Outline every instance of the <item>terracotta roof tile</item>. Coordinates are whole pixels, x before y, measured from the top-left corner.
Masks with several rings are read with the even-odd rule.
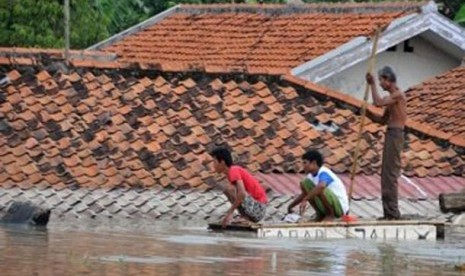
[[[459,135],[451,137],[450,142],[451,140],[451,143],[455,144],[461,147],[465,147],[465,136],[461,135]]]
[[[427,127],[429,132],[435,136],[441,136],[443,139],[448,136],[454,143],[463,147],[465,134],[465,113],[464,104],[457,104],[465,102],[465,95],[463,91],[465,88],[465,67],[458,67],[443,74],[430,79],[419,85],[408,90],[406,93],[408,100],[408,115],[416,121],[422,123],[423,127]],[[449,136],[455,136],[454,138]]]
[[[356,37],[369,35],[377,25],[383,25],[409,13],[416,12],[423,3],[404,3],[396,4],[387,8],[385,4],[353,4],[352,8],[341,4],[326,5],[302,5],[290,7],[286,5],[242,6],[233,5],[227,6],[216,5],[198,6],[183,6],[179,11],[155,24],[144,29],[126,36],[121,40],[105,45],[103,50],[121,55],[120,63],[140,62],[141,60],[148,65],[152,64],[164,71],[204,71],[214,73],[237,72],[245,72],[249,74],[257,74],[280,75],[299,65],[325,53]]]
[[[330,166],[342,174],[350,170],[352,152],[358,129],[358,115],[338,98],[321,98],[322,91],[315,85],[309,91],[307,83],[294,83],[289,76],[282,79],[263,76],[259,82],[246,75],[239,82],[232,75],[222,75],[221,79],[207,75],[179,75],[131,78],[121,75],[117,72],[94,74],[85,71],[60,75],[48,73],[49,77],[41,70],[42,81],[53,81],[59,84],[59,78],[68,79],[75,83],[85,80],[96,81],[96,90],[110,83],[114,84],[113,92],[123,96],[130,92],[139,91],[126,101],[107,93],[97,97],[89,93],[76,98],[60,97],[60,105],[71,105],[65,114],[64,109],[49,108],[51,103],[58,105],[56,95],[69,95],[68,88],[63,88],[52,95],[28,93],[18,102],[42,102],[46,105],[37,105],[37,112],[32,111],[33,106],[26,105],[21,110],[7,107],[11,100],[18,101],[13,94],[8,94],[5,102],[1,106],[5,116],[0,117],[0,161],[5,170],[1,177],[2,186],[12,182],[40,183],[45,181],[62,189],[68,185],[79,185],[91,188],[101,185],[106,187],[117,186],[189,185],[203,189],[212,179],[213,174],[209,170],[211,159],[207,154],[215,145],[224,144],[232,146],[239,161],[253,171],[272,172],[296,172],[300,170],[298,163],[307,147],[317,147],[324,153]],[[416,176],[437,175],[465,175],[465,161],[461,153],[462,148],[455,148],[443,142],[439,144],[426,137],[409,133],[403,159],[406,173]],[[381,126],[368,119],[362,142],[361,171],[367,174],[379,174],[383,133]],[[20,91],[20,87],[26,87],[27,72],[7,87],[12,91]],[[156,105],[148,113],[138,108],[149,99]],[[146,93],[141,84],[154,83],[153,93]],[[33,130],[28,131],[32,120],[36,120]],[[21,139],[12,139],[12,134],[23,135]],[[214,105],[207,104],[208,99],[214,99]],[[159,93],[163,86],[171,89]],[[124,79],[128,82],[124,86],[119,82]],[[324,128],[331,122],[334,128]],[[297,95],[296,90],[303,92],[302,96]],[[106,101],[114,104],[102,105]]]

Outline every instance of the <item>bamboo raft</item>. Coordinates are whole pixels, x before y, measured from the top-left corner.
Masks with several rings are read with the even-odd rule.
[[[369,221],[347,222],[321,222],[274,224],[254,224],[246,225],[236,224],[228,225],[224,229],[220,223],[212,223],[207,226],[211,231],[241,231],[254,232],[260,238],[285,238],[318,240],[355,238],[367,240],[431,240],[444,239],[445,223],[436,221],[414,221],[400,220],[398,221]]]

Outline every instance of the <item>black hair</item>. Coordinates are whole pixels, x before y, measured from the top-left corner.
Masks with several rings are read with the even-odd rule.
[[[302,159],[305,160],[310,161],[308,162],[316,161],[316,163],[320,168],[323,164],[323,157],[320,152],[319,152],[316,150],[309,150],[303,155]]]
[[[233,164],[231,152],[228,149],[224,148],[216,148],[209,154],[212,156],[219,162],[224,161],[227,167],[231,167]]]
[[[387,66],[384,67],[378,71],[378,75],[381,77],[386,79],[391,82],[395,83],[396,81],[396,75],[391,67]]]

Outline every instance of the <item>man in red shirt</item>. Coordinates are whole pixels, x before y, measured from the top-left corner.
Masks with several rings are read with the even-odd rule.
[[[231,153],[227,148],[218,148],[210,152],[214,160],[214,168],[217,173],[221,173],[226,175],[230,184],[225,187],[224,192],[228,199],[232,204],[222,222],[223,228],[227,225],[231,219],[236,208],[243,218],[249,221],[257,222],[263,219],[266,213],[267,197],[264,188],[259,183],[248,171],[241,167],[233,164]]]

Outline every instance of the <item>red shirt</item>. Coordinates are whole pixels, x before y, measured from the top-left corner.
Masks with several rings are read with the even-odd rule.
[[[228,179],[231,184],[236,185],[236,181],[242,180],[246,191],[249,195],[259,202],[263,203],[267,203],[267,197],[264,189],[259,183],[248,171],[241,167],[236,165],[234,165],[229,168]]]

